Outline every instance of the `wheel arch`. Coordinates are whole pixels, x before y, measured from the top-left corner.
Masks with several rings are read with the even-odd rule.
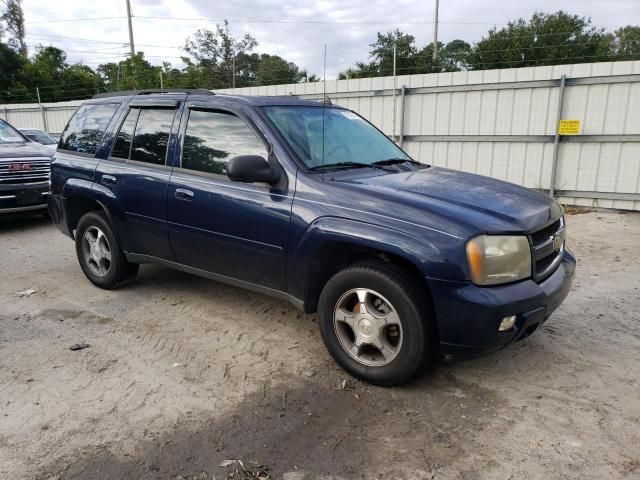
[[[291,264],[289,282],[293,289],[298,289],[297,295],[304,300],[305,312],[312,313],[316,311],[321,290],[331,276],[349,265],[368,260],[375,260],[389,263],[397,266],[408,272],[430,298],[430,290],[425,276],[431,269],[431,264],[441,261],[438,249],[427,241],[388,227],[335,217],[322,217],[309,226],[295,250],[296,253]]]
[[[104,198],[105,194],[92,182],[78,179],[71,179],[65,183],[63,192],[66,214],[66,221],[68,230],[72,236],[81,217],[87,213],[93,211],[103,211],[111,223],[113,224],[111,213]],[[111,197],[113,195],[111,191],[108,191]]]

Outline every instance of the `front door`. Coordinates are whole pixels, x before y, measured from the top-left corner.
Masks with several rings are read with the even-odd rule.
[[[179,263],[235,279],[279,290],[285,290],[285,263],[292,199],[286,188],[277,190],[266,184],[245,184],[231,181],[226,174],[228,160],[239,155],[259,155],[267,158],[269,154],[267,145],[249,120],[227,110],[191,108],[184,112],[180,131],[183,138],[182,158],[179,168],[174,168],[168,187],[168,218],[170,243]]]

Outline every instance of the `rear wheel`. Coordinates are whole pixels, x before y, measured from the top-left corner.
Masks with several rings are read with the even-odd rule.
[[[82,216],[78,223],[76,231],[76,251],[79,263],[84,273],[91,282],[97,286],[107,289],[116,288],[134,279],[138,271],[139,265],[128,262],[114,234],[109,221],[105,214],[99,211],[93,211]]]
[[[398,385],[410,379],[429,361],[433,342],[431,310],[425,297],[428,293],[418,291],[409,275],[404,271],[392,265],[380,262],[367,262],[349,267],[335,274],[325,285],[319,300],[320,327],[322,338],[327,348],[336,361],[351,374],[370,383],[385,386]]]

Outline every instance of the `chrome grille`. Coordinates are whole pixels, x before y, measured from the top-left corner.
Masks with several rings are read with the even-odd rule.
[[[35,183],[48,181],[50,172],[50,159],[41,157],[34,157],[32,158],[6,159],[0,160],[0,185]]]
[[[564,250],[565,237],[566,233],[564,217],[561,217],[545,227],[530,234],[529,237],[532,252],[533,272],[534,280],[539,282],[544,280],[554,272],[561,261]]]

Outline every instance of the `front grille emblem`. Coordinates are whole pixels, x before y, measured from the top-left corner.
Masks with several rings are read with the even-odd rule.
[[[562,248],[563,240],[561,233],[557,233],[553,236],[552,243],[554,251],[554,252],[558,253],[561,249]]]
[[[32,169],[32,164],[30,163],[12,163],[14,164],[9,164],[8,172],[31,171]]]

